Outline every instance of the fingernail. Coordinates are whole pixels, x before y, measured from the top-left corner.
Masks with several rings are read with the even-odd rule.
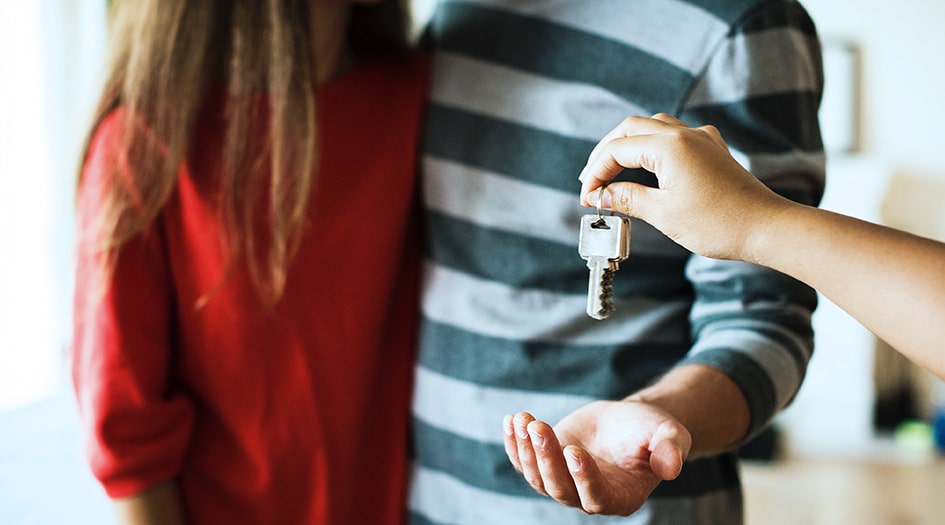
[[[539,433],[536,432],[531,434],[531,439],[534,445],[540,447],[542,447],[545,441],[544,437]]]
[[[591,206],[598,206],[598,199],[600,199],[600,208],[605,209],[610,209],[612,206],[612,200],[609,188],[601,191],[599,189],[588,193],[587,200]]]
[[[611,194],[609,189],[605,189],[601,192],[601,202],[600,207],[606,209],[610,209],[612,206],[612,199]]]
[[[575,455],[573,451],[565,449],[565,456],[566,462],[570,471],[576,473],[581,471],[582,467],[581,460]]]
[[[526,439],[529,437],[526,426],[520,419],[516,418],[514,423],[515,431],[519,438]]]
[[[506,435],[510,436],[514,433],[513,429],[512,416],[507,414],[503,420],[503,430]]]

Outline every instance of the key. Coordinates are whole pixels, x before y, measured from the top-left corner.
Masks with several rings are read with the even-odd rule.
[[[630,233],[630,222],[627,218],[616,216],[604,216],[598,215],[582,215],[578,250],[581,257],[587,261],[587,266],[590,270],[587,306],[587,314],[594,319],[601,320],[607,318],[614,310],[613,283],[614,274],[619,268],[619,263],[627,259],[629,255]]]

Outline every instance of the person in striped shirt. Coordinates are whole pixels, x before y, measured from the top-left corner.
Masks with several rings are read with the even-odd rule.
[[[740,162],[778,193],[799,202],[816,206],[824,188],[824,157],[817,116],[823,81],[819,43],[813,22],[799,3],[785,0],[671,0],[627,2],[614,0],[507,1],[502,0],[440,1],[426,33],[434,55],[434,76],[421,144],[423,197],[428,240],[422,294],[422,317],[413,409],[414,463],[408,502],[411,524],[570,523],[697,524],[742,522],[742,505],[735,448],[764,428],[798,391],[813,349],[810,316],[817,303],[814,290],[780,273],[746,263],[715,260],[692,254],[644,222],[633,221],[630,256],[615,277],[616,312],[604,322],[586,317],[587,269],[576,251],[580,216],[587,212],[574,197],[585,158],[600,138],[628,115],[675,114],[690,125],[715,124]],[[503,416],[526,409],[542,420],[557,421],[595,400],[615,400],[633,398],[640,440],[668,435],[681,452],[655,468],[641,465],[627,486],[634,491],[634,505],[617,511],[630,517],[594,516],[561,505],[533,490],[507,459],[502,428]],[[655,175],[640,169],[624,171],[616,180],[657,186]],[[578,440],[591,429],[573,419],[569,434]]]
[[[659,228],[688,249],[710,257],[755,262],[782,271],[812,285],[912,361],[945,380],[945,354],[941,350],[945,329],[940,320],[945,317],[945,243],[788,200],[770,191],[735,161],[715,126],[692,128],[668,115],[659,113],[651,118],[629,117],[597,144],[582,172],[581,203],[636,216]],[[633,440],[635,421],[639,411],[632,402],[598,401],[574,411],[568,418],[581,418],[593,431],[584,433],[576,443],[565,433],[560,441],[553,428],[524,411],[506,418],[506,451],[511,461],[535,489],[561,503],[593,513],[618,513],[637,504],[633,491],[619,490],[622,479],[633,478],[633,469],[642,459],[670,478],[676,476],[691,443],[684,429],[671,423],[642,451]],[[658,175],[659,189],[624,182],[600,188],[625,167],[642,167]],[[717,191],[734,185],[739,191]]]

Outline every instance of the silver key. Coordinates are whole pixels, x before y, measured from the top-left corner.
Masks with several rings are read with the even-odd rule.
[[[587,313],[590,317],[600,320],[607,318],[614,310],[613,283],[614,274],[619,268],[619,263],[627,259],[629,255],[630,235],[630,222],[627,218],[616,216],[604,216],[598,215],[582,215],[578,251],[581,257],[587,261],[587,266],[590,270],[587,306]]]

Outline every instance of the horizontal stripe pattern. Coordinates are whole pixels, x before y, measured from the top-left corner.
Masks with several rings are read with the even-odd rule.
[[[527,127],[510,122],[494,120],[461,110],[433,103],[427,107],[423,145],[425,155],[470,166],[493,173],[504,175],[515,174],[515,179],[571,193],[576,197],[579,187],[575,182],[596,142],[564,136],[556,133]],[[451,137],[471,137],[467,140],[452,140]]]
[[[563,245],[575,253],[582,215],[596,213],[596,209],[579,206],[577,191],[580,187],[575,176],[570,192],[548,187],[535,182],[525,181],[457,162],[428,155],[423,160],[424,177],[422,190],[424,203],[427,209],[473,226],[515,234]],[[689,252],[645,222],[631,219],[631,254],[662,258],[686,258]],[[469,195],[477,195],[477,199],[469,199]]]
[[[778,94],[804,92],[819,93],[823,86],[823,76],[820,64],[811,55],[784,54],[783,49],[807,48],[816,49],[819,45],[815,37],[802,33],[792,27],[760,33],[736,35],[726,42],[726,49],[713,55],[713,60],[708,63],[706,74],[697,81],[686,103],[688,108],[738,102],[742,100]],[[760,72],[751,75],[737,74],[745,71]],[[778,67],[771,67],[771,63],[777,63]]]
[[[485,443],[502,444],[501,422],[503,417],[527,409],[537,417],[553,422],[558,421],[571,412],[595,399],[587,396],[568,395],[548,392],[538,393],[510,388],[485,387],[474,383],[461,381],[429,370],[420,366],[416,378],[416,392],[414,404],[414,415],[420,421],[431,427],[446,431],[457,437]],[[468,407],[463,410],[453,410],[452,407]]]
[[[690,354],[693,360],[721,367],[744,391],[756,393],[749,401],[752,411],[751,428],[755,430],[769,421],[773,414],[787,405],[799,388],[812,353],[811,313],[816,305],[817,295],[807,286],[778,272],[758,266],[736,261],[722,261],[696,256],[691,258],[686,271],[689,278],[698,283],[697,296],[690,315],[694,331],[700,335]],[[740,297],[732,297],[732,288],[742,291]],[[735,352],[742,357],[736,359],[729,354]]]
[[[409,520],[410,525],[431,524],[474,525],[516,523],[540,523],[544,525],[567,525],[577,523],[593,523],[601,525],[627,525],[647,523],[645,510],[630,518],[596,516],[591,518],[577,509],[565,507],[549,498],[542,498],[536,494],[532,497],[517,497],[494,491],[480,489],[461,482],[452,477],[437,471],[419,467],[414,470],[409,505],[412,514]]]
[[[736,160],[749,171],[772,189],[783,196],[804,204],[816,206],[821,199],[824,191],[826,158],[824,151],[807,152],[796,149],[781,153],[759,153],[747,155],[733,148],[732,153]]]
[[[619,342],[607,344],[583,344],[530,341],[486,336],[427,319],[423,324],[421,336],[422,346],[419,363],[423,370],[456,379],[461,388],[470,383],[501,391],[520,390],[602,399],[616,399],[641,388],[673,366],[690,350],[691,342],[685,339],[675,343],[648,343],[632,345]],[[450,383],[437,383],[442,389],[424,391],[438,393],[441,398],[450,396],[446,389]],[[536,408],[522,404],[515,409]]]
[[[580,206],[575,190],[565,191],[505,176],[452,161],[427,155],[423,160],[423,171],[429,175],[423,179],[423,197],[426,208],[442,214],[477,226],[521,234],[575,248],[581,216],[594,210]],[[576,176],[573,181],[574,188],[580,188]],[[546,204],[542,206],[530,206],[534,201]],[[479,195],[478,199],[468,199],[468,195]]]
[[[747,394],[754,432],[795,394],[811,352],[810,311],[817,302],[806,287],[773,271],[694,256],[642,221],[633,220],[630,257],[616,275],[617,312],[602,323],[585,316],[588,271],[576,251],[580,215],[594,211],[577,206],[578,175],[597,140],[628,115],[667,111],[694,125],[715,123],[732,147],[735,158],[778,193],[810,205],[818,203],[823,186],[824,159],[816,119],[821,84],[815,31],[800,6],[786,0],[614,0],[443,0],[431,22],[435,72],[422,147],[423,195],[429,240],[424,268],[421,338],[413,409],[416,464],[410,503],[412,524],[479,523],[740,523],[742,518],[737,468],[733,455],[688,461],[679,480],[660,485],[643,509],[628,519],[588,517],[535,494],[509,464],[502,446],[501,417],[524,409],[553,422],[592,399],[615,399],[633,392],[679,363],[701,363],[724,370]],[[642,170],[626,170],[617,177],[655,187],[655,176]]]
[[[637,115],[647,113],[645,109],[598,86],[578,81],[558,80],[497,65],[458,54],[442,52],[434,56],[434,68],[441,73],[432,84],[430,100],[441,105],[585,140],[596,142],[620,121],[613,121],[614,115]],[[490,82],[476,82],[480,78],[489,78]]]
[[[476,278],[511,286],[563,294],[586,295],[589,276],[589,270],[574,245],[568,246],[503,231],[476,227],[462,221],[430,213],[428,219],[436,224],[431,237],[437,247],[450,243],[455,247],[449,251],[432,248],[431,255],[440,265]],[[631,246],[631,258],[621,263],[613,284],[616,299],[638,297],[654,300],[691,300],[693,290],[678,278],[685,265],[686,259],[653,257],[634,252]],[[571,262],[566,271],[561,269],[564,262]]]
[[[710,122],[722,130],[729,130],[724,135],[727,145],[749,154],[760,152],[788,153],[796,149],[809,152],[818,152],[822,150],[822,139],[819,129],[813,129],[793,119],[791,115],[816,112],[819,106],[819,93],[787,93],[762,96],[731,103],[693,108],[689,108],[682,112],[682,120],[695,126]],[[816,174],[818,178],[823,178],[823,168]]]
[[[481,60],[504,64],[512,68],[557,80],[593,84],[647,108],[673,108],[679,99],[678,94],[690,85],[693,75],[649,52],[614,41],[599,34],[563,26],[537,18],[501,10],[487,9],[463,2],[445,2],[435,13],[433,22],[437,28],[437,50],[461,54]],[[649,75],[627,75],[626,71],[647,71]],[[659,78],[661,82],[652,82],[651,78]]]
[[[519,523],[540,523],[544,525],[565,525],[579,523],[610,525],[703,523],[728,524],[741,522],[742,495],[736,486],[704,492],[692,497],[662,496],[660,492],[676,492],[671,489],[673,482],[663,482],[640,509],[630,517],[587,515],[577,509],[562,506],[551,499],[536,494],[509,465],[507,469],[517,481],[517,487],[506,492],[482,489],[474,484],[463,482],[447,473],[415,464],[408,506],[411,513],[409,522],[414,525],[446,523],[458,525],[468,525]],[[714,477],[703,469],[708,463],[691,462],[684,467],[683,477],[691,470],[701,472],[692,478],[709,478]]]
[[[417,422],[414,429],[419,437],[416,443],[417,458],[423,461],[416,466],[427,471],[440,473],[461,482],[465,485],[523,499],[543,500],[523,479],[522,475],[516,472],[505,453],[503,444],[478,442]],[[699,458],[687,462],[677,479],[661,483],[651,493],[652,499],[677,498],[684,496],[700,496],[738,487],[738,476],[735,457],[730,454],[713,458]],[[501,436],[502,429],[496,429]]]
[[[592,32],[600,36],[633,48],[642,49],[694,75],[698,73],[698,69],[708,58],[714,47],[714,43],[726,34],[729,28],[727,23],[719,19],[711,13],[690,3],[674,0],[635,0],[631,6],[624,0],[587,0],[563,10],[553,2],[540,0],[508,2],[508,0],[466,0],[456,3],[480,5],[499,11],[506,11],[556,24],[583,32]],[[632,8],[637,16],[649,23],[636,25],[629,31],[623,16],[601,16],[601,13],[622,13]],[[700,28],[692,33],[698,38],[682,40],[673,38],[673,33],[665,30],[667,26]]]
[[[576,295],[555,293],[536,289],[521,289],[475,278],[428,261],[424,268],[422,314],[430,320],[450,325],[487,336],[512,339],[580,344],[632,344],[639,342],[677,343],[688,339],[689,300],[667,301],[642,298],[616,299],[616,310],[606,323],[597,322],[586,315],[586,294]]]
[[[786,275],[764,267],[737,261],[726,261],[693,255],[688,262],[686,274],[691,281],[699,283],[696,292],[696,299],[691,315],[697,330],[709,329],[698,324],[722,322],[729,317],[742,317],[738,314],[769,318],[773,313],[782,315],[784,323],[799,320],[799,324],[787,324],[791,329],[807,336],[810,332],[809,323],[811,313],[817,305],[817,295],[810,287]],[[732,289],[740,290],[738,296],[731,293]]]
[[[765,2],[756,2],[752,0],[742,0],[743,5],[754,4],[748,6],[748,10],[744,11],[744,17],[734,27],[735,33],[749,33],[769,31],[778,28],[789,27],[800,31],[807,35],[816,37],[817,33],[813,22],[801,4],[794,0],[769,0]],[[727,3],[714,0],[696,0],[704,5],[718,5]]]

